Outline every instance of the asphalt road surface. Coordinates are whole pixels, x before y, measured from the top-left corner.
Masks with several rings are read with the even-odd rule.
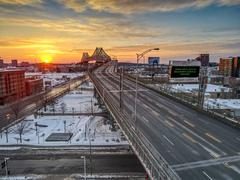
[[[136,107],[137,117],[135,122],[134,113],[135,107],[134,100],[136,96],[136,83],[124,78],[123,82],[122,105],[123,114],[128,117],[127,120],[140,131],[144,138],[153,145],[154,149],[162,155],[169,164],[179,175],[183,179],[200,180],[204,179],[209,180],[236,180],[240,179],[240,131],[236,129],[205,115],[182,104],[159,94],[138,84],[137,103]],[[119,75],[113,72],[113,66],[102,66],[93,73],[104,90],[106,95],[110,98],[111,102],[109,102],[119,108]]]
[[[51,155],[47,158],[43,159],[32,159],[18,160],[10,159],[8,162],[9,168],[11,175],[30,174],[63,174],[84,173],[84,160],[80,157],[82,156],[70,158],[63,158],[51,159]],[[136,156],[132,154],[128,155],[127,154],[121,155],[116,155],[104,155],[92,156],[92,162],[90,164],[90,160],[89,156],[86,156],[86,161],[87,171],[88,175],[91,171],[91,164],[92,164],[92,173],[95,174],[110,174],[114,173],[129,174],[141,174],[144,176],[145,172],[141,164]],[[0,175],[4,175],[5,173],[4,169],[0,170]]]

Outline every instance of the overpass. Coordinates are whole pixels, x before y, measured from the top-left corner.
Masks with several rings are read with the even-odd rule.
[[[161,179],[165,180],[170,179],[212,180],[239,179],[240,175],[240,131],[182,104],[157,93],[126,78],[120,79],[121,78],[114,70],[114,65],[110,62],[92,71],[89,75],[95,86],[98,93],[113,117],[115,119],[126,136],[133,149],[142,163],[150,177],[155,180]]]

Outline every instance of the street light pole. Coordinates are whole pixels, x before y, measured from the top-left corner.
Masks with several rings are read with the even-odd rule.
[[[86,180],[86,157],[85,156],[81,156],[81,157],[84,161],[84,179]]]
[[[134,113],[134,117],[135,119],[134,118],[135,127],[136,129],[137,114],[137,104],[138,88],[138,74],[139,76],[138,72],[137,72],[136,79],[136,84],[135,99],[135,104]],[[139,54],[137,54],[137,71],[138,71],[138,64],[140,59],[144,57],[145,53],[146,55],[147,53],[152,51],[154,50],[158,51],[156,50],[160,50],[160,48],[153,48],[149,49]]]
[[[138,64],[141,58],[143,58],[145,54],[146,54],[151,51],[155,50],[157,50],[155,51],[160,50],[160,48],[153,48],[149,49],[139,54],[135,54],[137,55],[137,70],[138,68]]]

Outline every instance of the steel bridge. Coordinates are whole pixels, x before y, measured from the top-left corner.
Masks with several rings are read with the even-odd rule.
[[[81,63],[87,63],[91,61],[93,61],[97,63],[104,63],[110,61],[111,61],[111,57],[105,52],[103,48],[99,47],[97,47],[92,55],[93,56],[88,56],[90,55],[86,52],[84,52],[81,59]]]

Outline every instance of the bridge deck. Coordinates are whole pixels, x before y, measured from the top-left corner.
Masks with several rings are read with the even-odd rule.
[[[122,108],[121,112],[127,117],[127,121],[135,127],[141,133],[142,139],[146,139],[148,144],[150,141],[152,154],[156,151],[161,154],[172,168],[179,174],[182,179],[228,179],[238,179],[240,176],[240,131],[209,117],[166,97],[160,95],[138,84],[138,94],[136,110],[137,114],[135,122],[134,112],[135,108],[134,100],[136,93],[135,91],[136,87],[135,83],[124,78],[122,98]],[[113,67],[108,66],[107,68],[103,66],[97,69],[94,74],[96,79],[104,90],[105,95],[112,104],[119,108],[119,102],[120,98],[119,89],[119,76],[113,72]],[[226,159],[221,161],[222,157]]]

